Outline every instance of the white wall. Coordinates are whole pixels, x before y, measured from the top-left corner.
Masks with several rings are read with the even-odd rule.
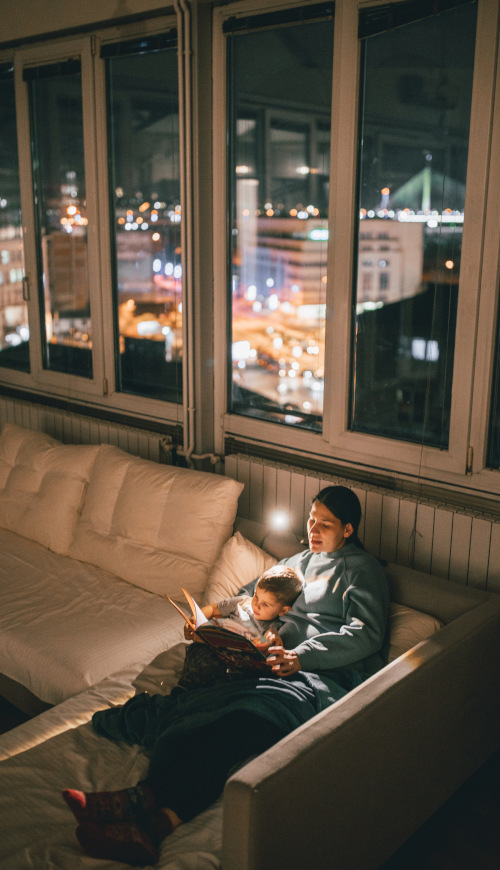
[[[0,5],[0,44],[22,39],[26,40],[36,35],[51,34],[60,30],[72,29],[89,24],[95,24],[138,15],[160,9],[167,13],[173,9],[173,3],[163,3],[159,0],[83,0],[69,0],[65,2],[58,0],[20,0],[16,4],[1,0]]]

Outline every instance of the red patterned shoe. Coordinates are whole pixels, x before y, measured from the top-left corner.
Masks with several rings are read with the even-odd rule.
[[[64,790],[62,794],[65,801],[78,822],[89,821],[104,824],[132,820],[139,817],[143,814],[152,812],[155,808],[155,799],[150,789],[144,782],[140,782],[137,786],[119,791],[99,792],[87,792],[71,789]]]

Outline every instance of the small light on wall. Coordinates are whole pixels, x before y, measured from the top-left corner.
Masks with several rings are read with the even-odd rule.
[[[270,515],[269,520],[269,524],[273,530],[278,531],[289,531],[291,528],[291,521],[289,515],[283,510],[276,510]]]

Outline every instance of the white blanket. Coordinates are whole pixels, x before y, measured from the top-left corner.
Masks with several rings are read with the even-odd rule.
[[[50,551],[38,544],[0,528],[0,598],[2,605],[0,616],[0,673],[19,683],[40,699],[51,704],[57,704],[133,664],[144,665],[168,647],[183,638],[183,623],[171,604],[164,598],[119,579],[103,570]]]
[[[96,688],[77,698],[72,699],[64,705],[67,730],[33,746],[35,725],[41,734],[47,734],[55,725],[58,712],[51,710],[29,723],[31,730],[18,729],[16,754],[0,763],[0,866],[10,870],[105,870],[127,866],[119,863],[92,859],[84,854],[75,836],[76,822],[62,798],[61,791],[65,788],[80,788],[84,790],[118,789],[134,784],[145,775],[148,764],[147,754],[140,748],[109,741],[94,734],[90,722],[72,728],[72,714],[76,725],[96,708]],[[220,870],[222,813],[219,801],[191,822],[180,827],[163,842],[156,870]],[[165,693],[176,681],[183,661],[184,647],[180,645],[163,654],[135,683],[139,691],[146,686],[153,690],[161,685]],[[117,684],[117,696],[132,694],[132,686],[125,679]],[[23,733],[32,748],[21,751]],[[83,698],[88,700],[88,712],[83,712]]]

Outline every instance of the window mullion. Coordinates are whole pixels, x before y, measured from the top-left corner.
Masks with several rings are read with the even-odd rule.
[[[346,431],[349,396],[351,342],[351,310],[353,271],[353,255],[355,216],[355,190],[357,143],[357,100],[352,97],[359,92],[359,47],[357,35],[358,18],[356,5],[348,2],[337,2],[334,32],[330,183],[329,240],[327,271],[327,309],[325,343],[325,387],[323,436],[333,449],[337,448]]]
[[[17,128],[21,203],[23,227],[25,267],[25,273],[29,290],[28,309],[28,322],[30,334],[30,375],[26,380],[39,378],[42,366],[42,358],[40,324],[41,311],[39,302],[35,240],[35,226],[33,200],[33,189],[31,155],[31,137],[29,117],[29,106],[27,86],[23,80],[22,64],[16,61],[15,68]]]

